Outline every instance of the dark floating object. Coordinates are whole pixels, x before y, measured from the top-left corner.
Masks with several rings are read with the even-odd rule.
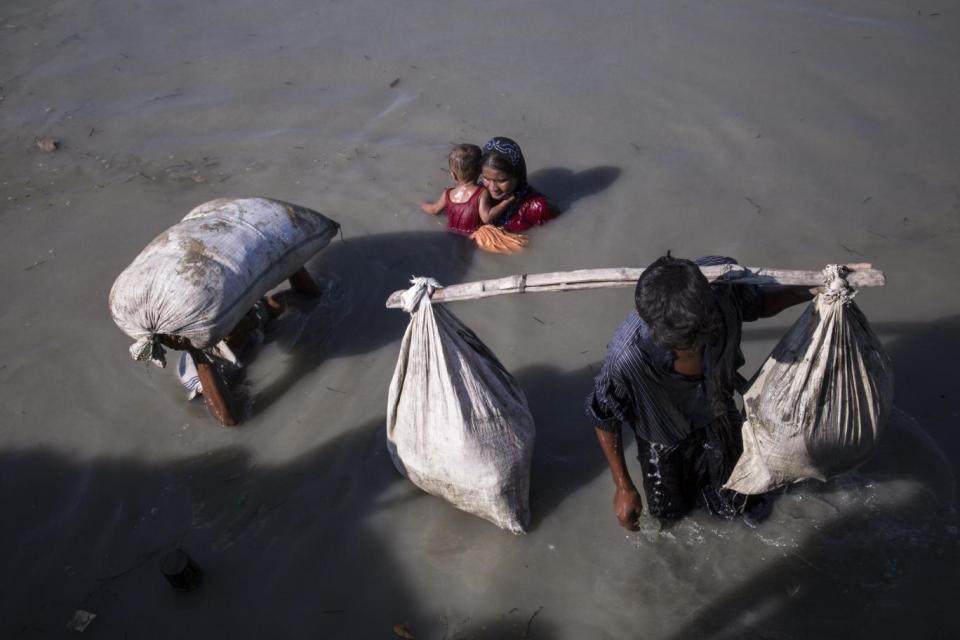
[[[178,548],[164,555],[161,565],[161,569],[166,579],[174,589],[181,591],[193,591],[202,585],[202,571],[185,551]]]

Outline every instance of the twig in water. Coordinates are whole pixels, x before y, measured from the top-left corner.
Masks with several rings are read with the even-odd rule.
[[[336,389],[329,386],[325,386],[325,388],[331,391],[342,394],[347,395],[347,392]]]
[[[866,196],[861,202],[861,204],[865,204],[872,200],[872,196]]]
[[[47,260],[46,259],[42,259],[35,262],[31,265],[25,268],[24,271],[31,271],[37,268],[43,264],[47,262]]]
[[[756,208],[756,212],[758,215],[762,213],[762,207],[749,197],[744,197],[745,200],[749,203]]]
[[[124,181],[129,182],[139,176],[151,181],[155,181],[156,179],[146,174],[142,171],[138,171],[137,173],[132,175]]]
[[[135,563],[126,569],[112,575],[95,578],[100,584],[84,596],[80,601],[81,605],[89,601],[107,587],[108,584],[114,580],[124,576],[142,567],[158,555],[164,552],[179,546],[183,537],[186,533],[186,529],[178,535],[176,540],[170,543],[161,546],[140,555]]]
[[[546,325],[546,323],[542,320],[535,316],[531,316],[533,319],[542,325]]]
[[[148,102],[153,102],[163,100],[165,99],[178,97],[183,95],[183,91],[178,91],[163,95],[157,96],[147,101]]]
[[[530,629],[533,621],[542,609],[544,607],[540,606],[531,616],[527,623],[525,631],[524,636],[523,636],[525,640],[529,638]]]
[[[853,254],[861,256],[862,256],[866,255],[862,253],[852,249],[841,243],[840,242],[840,247],[844,249],[846,251]]]

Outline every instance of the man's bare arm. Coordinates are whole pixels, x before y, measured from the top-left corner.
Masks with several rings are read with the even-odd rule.
[[[608,431],[595,427],[597,437],[611,472],[616,488],[614,499],[614,512],[621,526],[629,530],[637,530],[639,526],[638,520],[642,512],[642,499],[633,482],[627,469],[623,448],[621,428],[618,427],[615,431]]]
[[[809,301],[819,292],[819,288],[811,288],[803,286],[787,286],[780,288],[762,288],[762,298],[761,309],[759,313],[759,318],[766,318],[773,317],[789,307]]]

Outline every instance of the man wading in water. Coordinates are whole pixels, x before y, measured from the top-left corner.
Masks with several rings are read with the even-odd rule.
[[[587,414],[595,420],[595,430],[615,483],[614,512],[622,527],[636,531],[643,510],[641,496],[627,469],[622,444],[621,426],[629,424],[636,436],[644,492],[650,515],[665,521],[681,518],[696,504],[716,516],[730,519],[743,512],[748,497],[722,488],[742,451],[741,428],[742,416],[734,401],[734,392],[744,392],[746,380],[736,371],[745,363],[740,347],[742,322],[773,316],[790,306],[810,300],[814,292],[805,287],[763,288],[751,285],[709,284],[698,267],[736,263],[732,258],[710,257],[692,261],[671,257],[669,253],[646,268],[638,280],[635,296],[636,307],[613,336],[601,371],[587,400]]]

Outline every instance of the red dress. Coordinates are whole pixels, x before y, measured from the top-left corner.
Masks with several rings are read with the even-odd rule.
[[[458,234],[468,236],[478,229],[481,224],[479,208],[479,204],[484,188],[479,186],[465,203],[454,203],[449,196],[453,188],[447,190],[445,194],[446,203],[445,207],[448,220],[448,230]]]
[[[534,226],[542,225],[554,217],[547,200],[544,196],[531,189],[531,193],[525,196],[519,205],[517,211],[502,227],[506,231],[517,233],[524,231]]]

